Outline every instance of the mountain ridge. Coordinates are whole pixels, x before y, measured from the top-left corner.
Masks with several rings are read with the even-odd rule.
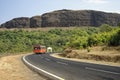
[[[68,27],[73,26],[71,27],[78,26],[93,26],[97,27],[103,24],[107,24],[111,26],[117,26],[120,21],[120,14],[116,13],[110,13],[101,11],[89,10],[75,10],[61,9],[63,10],[58,10],[42,14],[43,15],[38,16],[34,16],[30,18],[28,17],[21,17],[15,18],[0,25],[3,28],[30,28],[47,27]]]

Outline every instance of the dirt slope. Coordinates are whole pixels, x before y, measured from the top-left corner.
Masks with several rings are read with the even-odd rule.
[[[116,66],[120,67],[120,49],[119,45],[118,47],[106,47],[102,46],[102,47],[100,46],[95,47],[89,48],[91,49],[89,53],[87,50],[87,49],[78,50],[70,49],[66,49],[63,53],[53,54],[51,56],[64,59],[76,61],[91,63],[97,64],[108,65],[112,66]]]
[[[0,80],[47,80],[42,76],[41,76],[36,73],[32,71],[24,65],[22,61],[21,62],[21,58],[23,55],[24,54],[20,55],[17,55],[4,57],[0,58]]]

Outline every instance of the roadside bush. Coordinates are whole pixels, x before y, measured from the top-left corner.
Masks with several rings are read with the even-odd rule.
[[[6,53],[23,52],[28,52],[32,51],[32,48],[34,44],[39,44],[47,46],[51,46],[53,48],[54,52],[59,52],[63,50],[65,49],[63,48],[68,48],[81,49],[93,46],[104,45],[110,44],[108,45],[113,46],[119,46],[120,44],[120,28],[111,28],[111,27],[107,25],[103,25],[102,27],[98,28],[89,27],[87,28],[81,28],[65,29],[66,30],[60,29],[53,29],[46,31],[40,31],[42,30],[36,31],[28,31],[23,29],[19,30],[20,29],[12,30],[8,30],[0,31],[0,53]],[[100,31],[101,29],[101,33]]]
[[[113,35],[110,40],[109,43],[110,46],[119,46],[120,44],[120,31],[119,29],[116,33],[116,34]]]
[[[112,27],[110,25],[106,24],[102,24],[100,27],[100,32],[108,32],[112,30]]]

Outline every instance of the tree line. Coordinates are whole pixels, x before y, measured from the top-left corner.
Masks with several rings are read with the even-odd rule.
[[[58,28],[47,30],[49,31],[36,30],[38,31],[32,30],[34,31],[28,31],[23,29],[9,30],[0,31],[0,54],[22,52],[28,52],[32,51],[34,43],[35,44],[39,44],[44,45],[48,47],[49,46],[53,47],[53,49],[55,52],[62,51],[66,48],[68,48],[81,49],[90,47],[95,46],[104,46],[102,45],[111,46],[120,46],[120,27],[112,27],[106,24],[104,24],[99,27],[86,27],[82,28],[78,27],[71,29],[58,29]]]

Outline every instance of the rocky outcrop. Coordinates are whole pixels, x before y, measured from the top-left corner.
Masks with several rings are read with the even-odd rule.
[[[63,26],[61,27],[68,26],[99,26],[103,24],[108,24],[112,26],[116,26],[120,21],[120,14],[107,13],[98,11],[88,10],[75,11],[69,10],[58,10],[60,11],[56,11],[49,13],[43,14],[42,17],[42,25],[43,27],[50,26]]]
[[[51,13],[44,14],[42,17],[43,23],[42,21],[43,24],[41,25],[46,27],[47,26],[54,26],[52,25],[57,26],[63,26],[61,27],[70,26],[91,26],[92,20],[91,16],[91,12],[89,11],[78,11],[64,10],[58,10],[60,11],[55,11]]]
[[[40,16],[35,16],[31,18],[24,17],[18,18],[16,18],[5,23],[1,25],[1,27],[10,28],[26,28],[31,27],[29,28],[44,27],[63,27],[78,26],[99,26],[103,24],[108,24],[112,26],[117,26],[120,21],[120,14],[112,13],[108,13],[99,11],[87,10],[79,10],[75,11],[73,10],[69,10],[63,9],[65,10],[61,10],[50,12],[51,13],[46,13]]]
[[[92,22],[93,26],[99,26],[103,24],[107,24],[113,26],[117,26],[118,24],[119,22],[120,24],[120,14],[112,13],[108,13],[97,11],[92,11],[92,16],[91,14]]]
[[[15,18],[1,25],[1,27],[8,28],[28,28],[30,24],[30,19],[27,17],[21,17],[19,18]]]
[[[41,23],[42,19],[41,21],[41,16],[35,16],[31,18],[30,19],[30,27],[33,28],[41,27]]]

